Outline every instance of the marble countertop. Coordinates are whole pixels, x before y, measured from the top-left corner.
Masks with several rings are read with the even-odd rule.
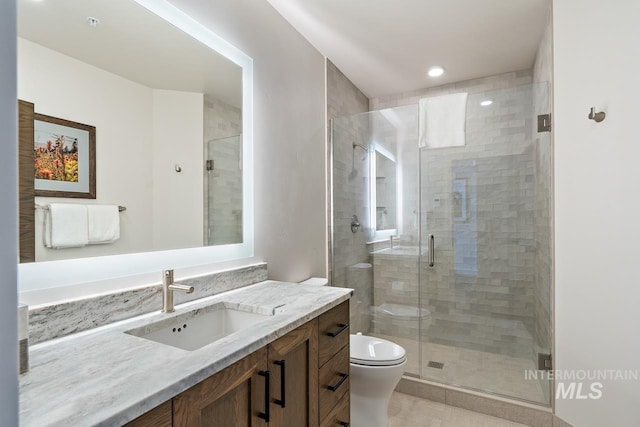
[[[66,426],[121,425],[139,416],[333,307],[350,298],[351,289],[267,281],[176,306],[175,313],[166,314],[155,312],[66,337],[41,343],[30,348],[30,371],[20,377],[20,426]],[[247,311],[276,313],[266,320],[245,330],[230,335],[194,351],[183,350],[124,333],[152,322],[180,315],[221,301]]]

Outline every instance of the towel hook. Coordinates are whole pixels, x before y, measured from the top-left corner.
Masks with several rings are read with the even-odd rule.
[[[182,171],[182,168],[177,164],[175,164],[175,170],[178,174],[179,173]]]
[[[606,117],[606,116],[605,112],[597,112],[596,114],[595,107],[591,107],[590,114],[589,112],[588,118],[598,123],[603,121]]]

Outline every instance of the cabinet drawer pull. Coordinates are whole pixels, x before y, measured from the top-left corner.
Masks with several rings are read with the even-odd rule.
[[[328,389],[334,392],[338,390],[339,388],[345,381],[349,376],[349,374],[338,374],[342,377],[341,378],[335,385],[330,385],[329,384]]]
[[[349,327],[349,324],[339,324],[339,328],[336,330],[332,332],[328,332],[327,335],[331,337],[335,337],[342,333],[344,331]]]
[[[280,393],[281,399],[275,399],[275,403],[279,405],[283,408],[285,408],[285,360],[278,360],[274,362],[276,365],[280,366]]]
[[[342,421],[338,423],[340,424],[338,425],[345,427],[349,427],[350,424],[348,423],[350,422],[346,422]]]
[[[268,423],[270,420],[270,373],[267,369],[267,371],[258,371],[258,375],[265,377],[265,393],[264,400],[265,412],[260,412],[258,415],[259,418],[264,419]]]

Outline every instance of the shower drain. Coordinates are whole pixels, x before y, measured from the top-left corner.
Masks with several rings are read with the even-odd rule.
[[[443,369],[444,363],[433,361],[429,361],[427,365],[428,367],[433,368],[439,369]]]

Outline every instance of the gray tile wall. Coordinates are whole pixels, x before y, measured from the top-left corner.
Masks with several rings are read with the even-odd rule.
[[[332,286],[350,287],[356,289],[351,304],[351,321],[357,331],[368,333],[368,311],[371,304],[371,273],[361,272],[354,266],[370,261],[366,246],[367,232],[370,227],[368,223],[368,199],[369,173],[367,160],[362,160],[366,153],[362,149],[353,150],[352,145],[355,142],[368,146],[368,137],[369,127],[367,114],[354,116],[354,114],[368,112],[369,99],[327,59],[327,116],[329,120],[346,117],[347,119],[334,120],[333,161],[333,170],[328,172],[333,175],[333,230],[329,230],[330,242],[334,249],[331,268]],[[357,214],[363,227],[356,234],[352,233],[350,228],[351,216]]]
[[[520,357],[530,357],[533,344],[533,290],[535,251],[534,230],[534,186],[532,112],[532,93],[530,85],[471,94],[468,99],[466,129],[466,146],[462,148],[424,149],[421,154],[422,170],[422,187],[423,237],[430,233],[435,234],[436,268],[423,266],[423,303],[432,313],[433,318],[429,334],[430,342]],[[461,195],[466,202],[466,212],[458,212],[452,189],[456,180],[467,190]],[[493,99],[493,104],[488,107],[479,106],[483,99]]]
[[[205,141],[216,139],[220,139],[242,134],[242,113],[241,109],[228,104],[205,94],[204,101],[204,129]]]
[[[436,235],[436,268],[422,267],[423,288],[422,306],[430,310],[432,317],[426,340],[437,343],[531,359],[535,341],[542,341],[549,325],[548,284],[536,280],[550,267],[549,214],[548,194],[550,150],[540,149],[534,127],[538,106],[533,100],[544,92],[531,86],[533,70],[515,72],[406,93],[371,99],[369,105],[373,111],[401,106],[415,109],[415,116],[403,111],[404,120],[401,131],[389,118],[400,110],[388,110],[341,119],[335,131],[334,164],[335,235],[336,283],[344,283],[337,263],[344,261],[351,264],[367,259],[361,245],[347,227],[353,210],[365,225],[368,187],[366,166],[358,156],[352,159],[351,141],[364,142],[368,131],[369,139],[393,147],[398,156],[403,184],[401,230],[402,245],[415,247],[416,254],[399,256],[377,254],[372,257],[374,284],[371,304],[375,306],[388,302],[417,306],[419,277],[418,245],[425,247],[427,231]],[[417,141],[417,103],[419,98],[462,92],[469,92],[466,129],[466,146],[460,148],[424,149],[419,157],[415,143],[394,144],[400,135],[407,141]],[[417,339],[419,333],[412,328],[375,324],[377,332]],[[465,188],[466,209],[464,213],[452,196],[454,183]],[[489,107],[480,107],[479,102],[491,98],[494,103]],[[537,314],[545,319],[536,323]],[[420,235],[419,224],[424,225]]]
[[[431,311],[432,317],[430,328],[426,333],[428,341],[460,347],[529,358],[533,347],[534,325],[533,301],[536,252],[535,242],[534,205],[533,94],[531,88],[532,70],[525,70],[401,94],[372,99],[369,105],[374,109],[416,104],[420,98],[466,91],[470,94],[467,107],[466,146],[461,148],[425,149],[421,154],[422,182],[418,178],[419,159],[415,145],[403,144],[398,150],[403,172],[403,244],[418,246],[418,222],[422,223],[422,246],[426,247],[427,232],[436,235],[436,267],[432,269],[422,265],[423,288],[422,305]],[[374,305],[391,302],[416,306],[418,291],[418,256],[390,257],[374,255]],[[462,216],[453,199],[452,189],[455,181],[466,188],[466,212]],[[376,140],[397,137],[391,132],[384,136],[380,126],[374,129]],[[494,100],[490,107],[480,107],[479,102],[485,98]],[[417,134],[405,129],[402,133],[417,141]],[[415,121],[406,129],[417,129],[417,108]],[[422,206],[419,206],[420,184],[422,188]]]
[[[354,296],[351,300],[350,307],[351,312],[350,327],[351,333],[358,333],[356,332],[368,333],[370,329],[371,323],[370,309],[372,302],[372,295],[373,271],[372,264],[368,263],[359,263],[350,265],[346,269],[346,282],[350,288],[354,289]]]
[[[532,93],[530,84],[473,94],[468,97],[465,147],[422,151],[422,188],[423,236],[434,233],[436,244],[436,268],[423,267],[423,304],[431,310],[433,318],[429,334],[430,342],[520,357],[530,357],[533,344],[533,290],[535,251],[534,228],[534,189]],[[466,202],[466,213],[460,215],[452,189],[456,181],[467,190],[461,195]],[[493,99],[493,105],[486,107],[479,106],[483,99]]]
[[[204,124],[205,158],[214,160],[214,171],[204,171],[205,178],[204,183],[205,198],[204,209],[204,243],[210,245],[216,245],[236,243],[242,242],[242,171],[239,165],[241,158],[241,145],[242,121],[242,110],[209,96],[204,97]]]

